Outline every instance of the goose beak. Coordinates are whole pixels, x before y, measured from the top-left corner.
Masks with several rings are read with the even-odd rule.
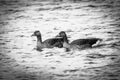
[[[59,36],[59,35],[54,36],[57,38],[64,38]]]
[[[58,35],[54,36],[57,37],[61,37]]]
[[[31,37],[36,35],[34,34],[32,34]]]
[[[69,35],[67,38],[71,38]]]
[[[56,38],[64,38],[62,37],[56,36]]]
[[[64,38],[59,35],[54,36],[57,38]],[[69,35],[67,38],[71,38]]]
[[[64,38],[62,37],[55,37],[58,38]]]

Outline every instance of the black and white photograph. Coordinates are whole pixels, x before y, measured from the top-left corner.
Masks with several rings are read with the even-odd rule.
[[[0,80],[120,80],[120,0],[0,0]]]

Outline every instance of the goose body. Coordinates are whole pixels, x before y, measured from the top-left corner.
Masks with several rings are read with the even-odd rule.
[[[44,41],[42,41],[42,39],[40,31],[35,31],[32,35],[32,36],[36,36],[37,38],[37,50],[42,51],[43,48],[51,48],[55,47],[62,48],[63,46],[63,39],[61,38],[51,38]]]
[[[61,31],[58,35],[58,36],[63,38],[64,42],[63,43],[63,47],[67,49],[68,50],[75,49],[79,49],[92,48],[93,46],[97,46],[102,40],[103,39],[97,38],[93,38],[79,39],[75,40],[70,43],[67,41],[66,42],[67,37],[65,32],[63,31]]]
[[[70,43],[72,45],[85,45],[91,47],[92,47],[96,44],[99,44],[97,42],[103,41],[101,40],[103,39],[95,38],[87,38],[85,39],[79,39],[75,40]]]

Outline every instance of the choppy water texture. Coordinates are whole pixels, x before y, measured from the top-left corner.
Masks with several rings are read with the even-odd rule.
[[[0,80],[120,80],[120,26],[119,28],[120,22],[120,2],[116,0],[118,2],[90,2],[90,1],[74,3],[60,3],[38,2],[20,3],[19,2],[15,3],[8,3],[4,5],[0,5]],[[100,43],[105,45],[97,47],[91,49],[87,49],[79,51],[65,52],[64,49],[52,48],[54,49],[45,49],[41,52],[35,50],[36,42],[36,38],[30,36],[36,30],[40,30],[42,34],[42,39],[44,40],[50,38],[52,38],[61,31],[65,31],[69,37],[70,42],[75,39],[93,37],[102,38],[104,42]]]

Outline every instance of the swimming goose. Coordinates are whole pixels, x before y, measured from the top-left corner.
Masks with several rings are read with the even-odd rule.
[[[42,51],[43,48],[51,48],[55,47],[62,48],[63,46],[63,38],[54,38],[48,39],[42,42],[42,39],[40,31],[36,31],[30,36],[36,36],[37,38],[37,50]]]
[[[98,45],[102,40],[103,39],[97,38],[93,38],[79,39],[75,40],[70,43],[68,43],[67,36],[65,32],[63,31],[62,31],[56,36],[58,37],[62,37],[64,41],[63,43],[63,47],[66,48],[67,52],[68,51],[72,49],[74,50],[75,49],[80,49],[91,48]]]

